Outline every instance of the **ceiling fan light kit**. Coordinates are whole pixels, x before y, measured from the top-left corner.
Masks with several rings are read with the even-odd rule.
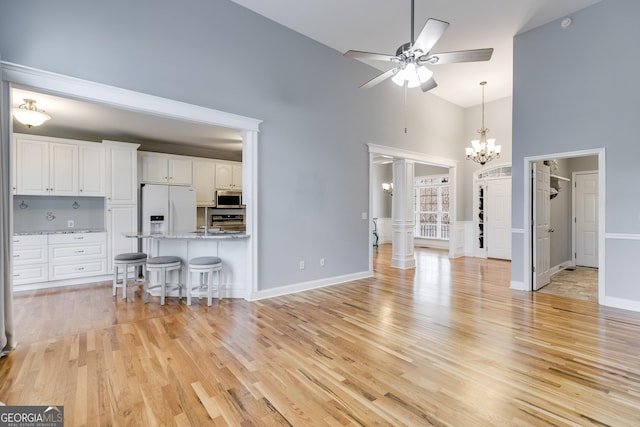
[[[482,86],[482,127],[477,131],[480,135],[480,140],[471,140],[471,147],[466,147],[465,150],[467,160],[472,160],[482,165],[495,158],[500,157],[501,149],[501,145],[496,145],[495,139],[487,139],[487,132],[490,130],[484,127],[484,109],[485,105],[484,96],[484,88],[487,83],[488,82],[484,81],[479,84]]]
[[[424,93],[438,86],[433,77],[433,73],[425,64],[431,65],[479,61],[487,61],[492,57],[493,48],[459,51],[431,54],[431,50],[444,33],[450,23],[431,18],[427,20],[418,37],[414,39],[414,0],[411,0],[411,41],[400,46],[397,50],[395,56],[375,53],[352,50],[347,51],[344,55],[348,57],[365,60],[373,60],[390,62],[397,65],[393,68],[377,76],[359,87],[363,89],[368,89],[390,78],[398,85],[410,88],[419,86]]]
[[[42,111],[38,111],[35,105],[36,101],[32,99],[23,99],[24,103],[13,109],[13,114],[16,119],[21,123],[25,125],[30,128],[33,126],[40,126],[46,121],[51,119],[51,117]]]

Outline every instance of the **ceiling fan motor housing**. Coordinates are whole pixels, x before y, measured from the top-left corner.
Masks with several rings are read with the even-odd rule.
[[[396,56],[400,57],[402,55],[410,51],[412,46],[412,42],[408,42],[398,47],[396,51]]]

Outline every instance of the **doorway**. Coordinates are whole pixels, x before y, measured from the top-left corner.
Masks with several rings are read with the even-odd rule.
[[[528,289],[577,299],[602,301],[605,293],[604,270],[604,149],[579,151],[525,159],[529,195],[525,200],[525,220],[530,226],[525,228],[525,251],[530,267],[527,275]]]
[[[369,172],[369,214],[371,229],[369,241],[369,248],[373,248],[374,239],[381,237],[381,223],[385,221],[376,220],[377,236],[373,235],[375,214],[373,207],[374,203],[380,203],[380,199],[386,197],[389,202],[393,196],[382,193],[382,183],[390,184],[374,174],[374,169],[382,163],[390,163],[396,160],[406,160],[417,165],[426,165],[437,168],[440,172],[448,170],[449,200],[448,225],[447,230],[450,239],[444,248],[448,250],[450,257],[461,256],[464,252],[464,230],[457,230],[456,219],[457,169],[455,160],[410,151],[396,148],[369,144],[370,163]],[[369,271],[373,272],[373,250],[369,250]],[[414,194],[405,195],[413,200]],[[393,222],[393,218],[388,218],[386,222]],[[412,240],[412,247],[415,245]]]

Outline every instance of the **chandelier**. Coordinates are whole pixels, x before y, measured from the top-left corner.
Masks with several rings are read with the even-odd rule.
[[[33,126],[39,126],[46,121],[51,119],[51,117],[42,111],[38,111],[35,105],[36,101],[32,99],[24,99],[24,103],[13,109],[13,114],[16,119],[23,124],[30,128]]]
[[[485,107],[484,92],[484,86],[488,83],[484,81],[479,84],[482,86],[482,128],[477,131],[480,135],[480,140],[471,140],[471,147],[466,147],[466,157],[468,160],[472,160],[482,165],[495,158],[500,156],[501,146],[495,144],[495,139],[487,139],[487,132],[490,130],[484,127],[484,111]]]

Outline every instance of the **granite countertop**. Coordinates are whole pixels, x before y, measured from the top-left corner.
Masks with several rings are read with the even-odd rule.
[[[30,231],[14,232],[13,234],[17,236],[24,235],[40,235],[63,234],[86,233],[91,233],[106,232],[106,229],[76,229],[72,230],[63,230],[41,231]]]
[[[123,232],[122,235],[129,238],[141,238],[164,239],[181,239],[190,240],[201,239],[205,240],[228,239],[245,239],[250,237],[249,235],[243,232],[227,231],[211,231],[207,232],[201,231],[195,232],[187,232],[171,234],[165,233],[159,234],[136,232]]]

